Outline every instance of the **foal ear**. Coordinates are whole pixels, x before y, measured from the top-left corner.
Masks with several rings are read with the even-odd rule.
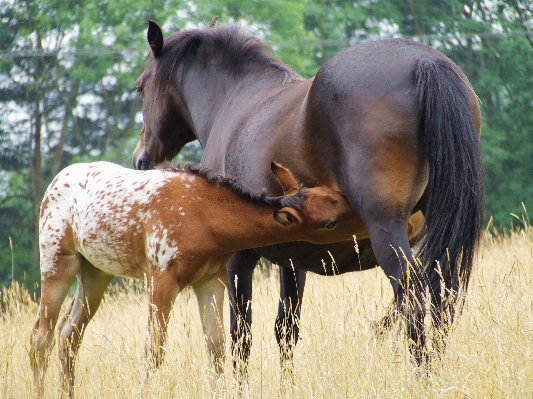
[[[289,207],[285,207],[281,209],[274,211],[273,216],[275,220],[279,223],[283,225],[287,225],[295,223],[301,223],[301,219],[299,213],[294,209]]]
[[[279,183],[285,195],[292,195],[298,192],[300,187],[300,183],[296,179],[290,170],[279,164],[271,161],[271,170],[274,175]]]
[[[148,28],[147,33],[147,41],[151,48],[154,57],[158,56],[163,46],[164,42],[163,35],[161,29],[158,24],[151,20],[149,20]]]

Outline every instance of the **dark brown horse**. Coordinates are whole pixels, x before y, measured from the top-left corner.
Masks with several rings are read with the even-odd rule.
[[[204,150],[202,162],[207,167],[235,176],[253,189],[267,186],[271,195],[282,194],[269,170],[270,159],[288,166],[306,186],[322,185],[342,190],[360,218],[353,230],[360,251],[356,253],[353,242],[340,242],[333,245],[316,245],[303,242],[266,247],[235,253],[228,265],[228,286],[233,304],[231,331],[234,343],[240,340],[243,359],[248,357],[249,339],[245,335],[251,322],[251,275],[260,255],[282,266],[281,271],[281,298],[276,326],[278,341],[285,340],[288,359],[299,334],[294,320],[298,317],[306,270],[326,275],[372,268],[378,263],[388,277],[394,291],[397,309],[407,312],[409,342],[415,359],[419,364],[427,357],[423,321],[427,290],[430,295],[433,322],[443,338],[461,307],[461,294],[466,292],[481,228],[483,208],[483,171],[479,137],[481,121],[478,100],[464,73],[442,53],[406,38],[364,43],[341,52],[326,63],[313,79],[305,80],[272,56],[269,47],[257,38],[246,35],[236,26],[209,27],[184,31],[165,40],[158,25],[150,21],[147,35],[153,58],[138,80],[138,90],[143,98],[144,127],[132,160],[136,169],[148,169],[157,163],[172,159],[187,142],[198,139]],[[408,237],[409,218],[419,209],[425,216],[419,261],[415,262]],[[244,328],[239,328],[237,315],[245,318]]]

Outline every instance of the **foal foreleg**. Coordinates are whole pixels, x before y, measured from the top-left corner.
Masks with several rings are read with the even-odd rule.
[[[145,350],[145,355],[148,361],[149,369],[158,368],[161,364],[164,357],[164,346],[167,336],[167,331],[169,318],[175,298],[181,289],[178,284],[178,280],[174,273],[157,271],[152,273],[150,280],[149,307],[149,313],[147,339]]]
[[[208,351],[210,354],[216,373],[220,375],[223,371],[225,360],[225,341],[223,323],[223,306],[226,275],[226,269],[224,266],[218,273],[205,283],[193,287],[197,297],[201,320],[202,320],[203,331]]]

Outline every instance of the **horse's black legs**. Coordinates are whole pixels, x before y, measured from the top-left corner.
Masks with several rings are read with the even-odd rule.
[[[276,337],[280,350],[282,370],[290,374],[292,367],[293,351],[299,337],[299,321],[301,310],[301,306],[306,277],[306,272],[282,267],[280,270],[280,301],[275,326]]]
[[[254,250],[244,250],[235,253],[228,263],[227,268],[227,284],[230,306],[230,322],[231,348],[233,359],[234,372],[241,376],[246,375],[247,364],[250,353],[251,341],[251,332],[250,328],[252,321],[252,311],[251,307],[252,291],[252,279],[253,271],[260,257]]]
[[[234,372],[241,376],[245,376],[246,372],[248,359],[250,354],[252,313],[251,303],[252,295],[252,279],[253,271],[260,257],[258,253],[252,250],[245,250],[235,253],[228,263],[227,268],[227,283],[230,305],[230,331],[232,343],[231,348],[233,356]],[[292,363],[293,351],[299,337],[299,320],[301,309],[301,305],[306,276],[305,272],[286,268],[280,268],[280,302],[275,327],[276,336],[280,350],[282,367],[288,371]]]

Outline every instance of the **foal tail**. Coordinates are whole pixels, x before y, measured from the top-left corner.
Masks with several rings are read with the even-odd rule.
[[[426,235],[423,241],[419,256],[425,268],[425,277],[431,293],[434,313],[433,317],[436,327],[447,329],[461,310],[468,287],[475,252],[479,244],[481,232],[484,204],[483,170],[480,143],[473,113],[470,107],[467,95],[471,88],[450,63],[444,60],[427,59],[419,61],[415,74],[420,124],[418,141],[424,145],[429,166],[429,179],[425,194]]]

